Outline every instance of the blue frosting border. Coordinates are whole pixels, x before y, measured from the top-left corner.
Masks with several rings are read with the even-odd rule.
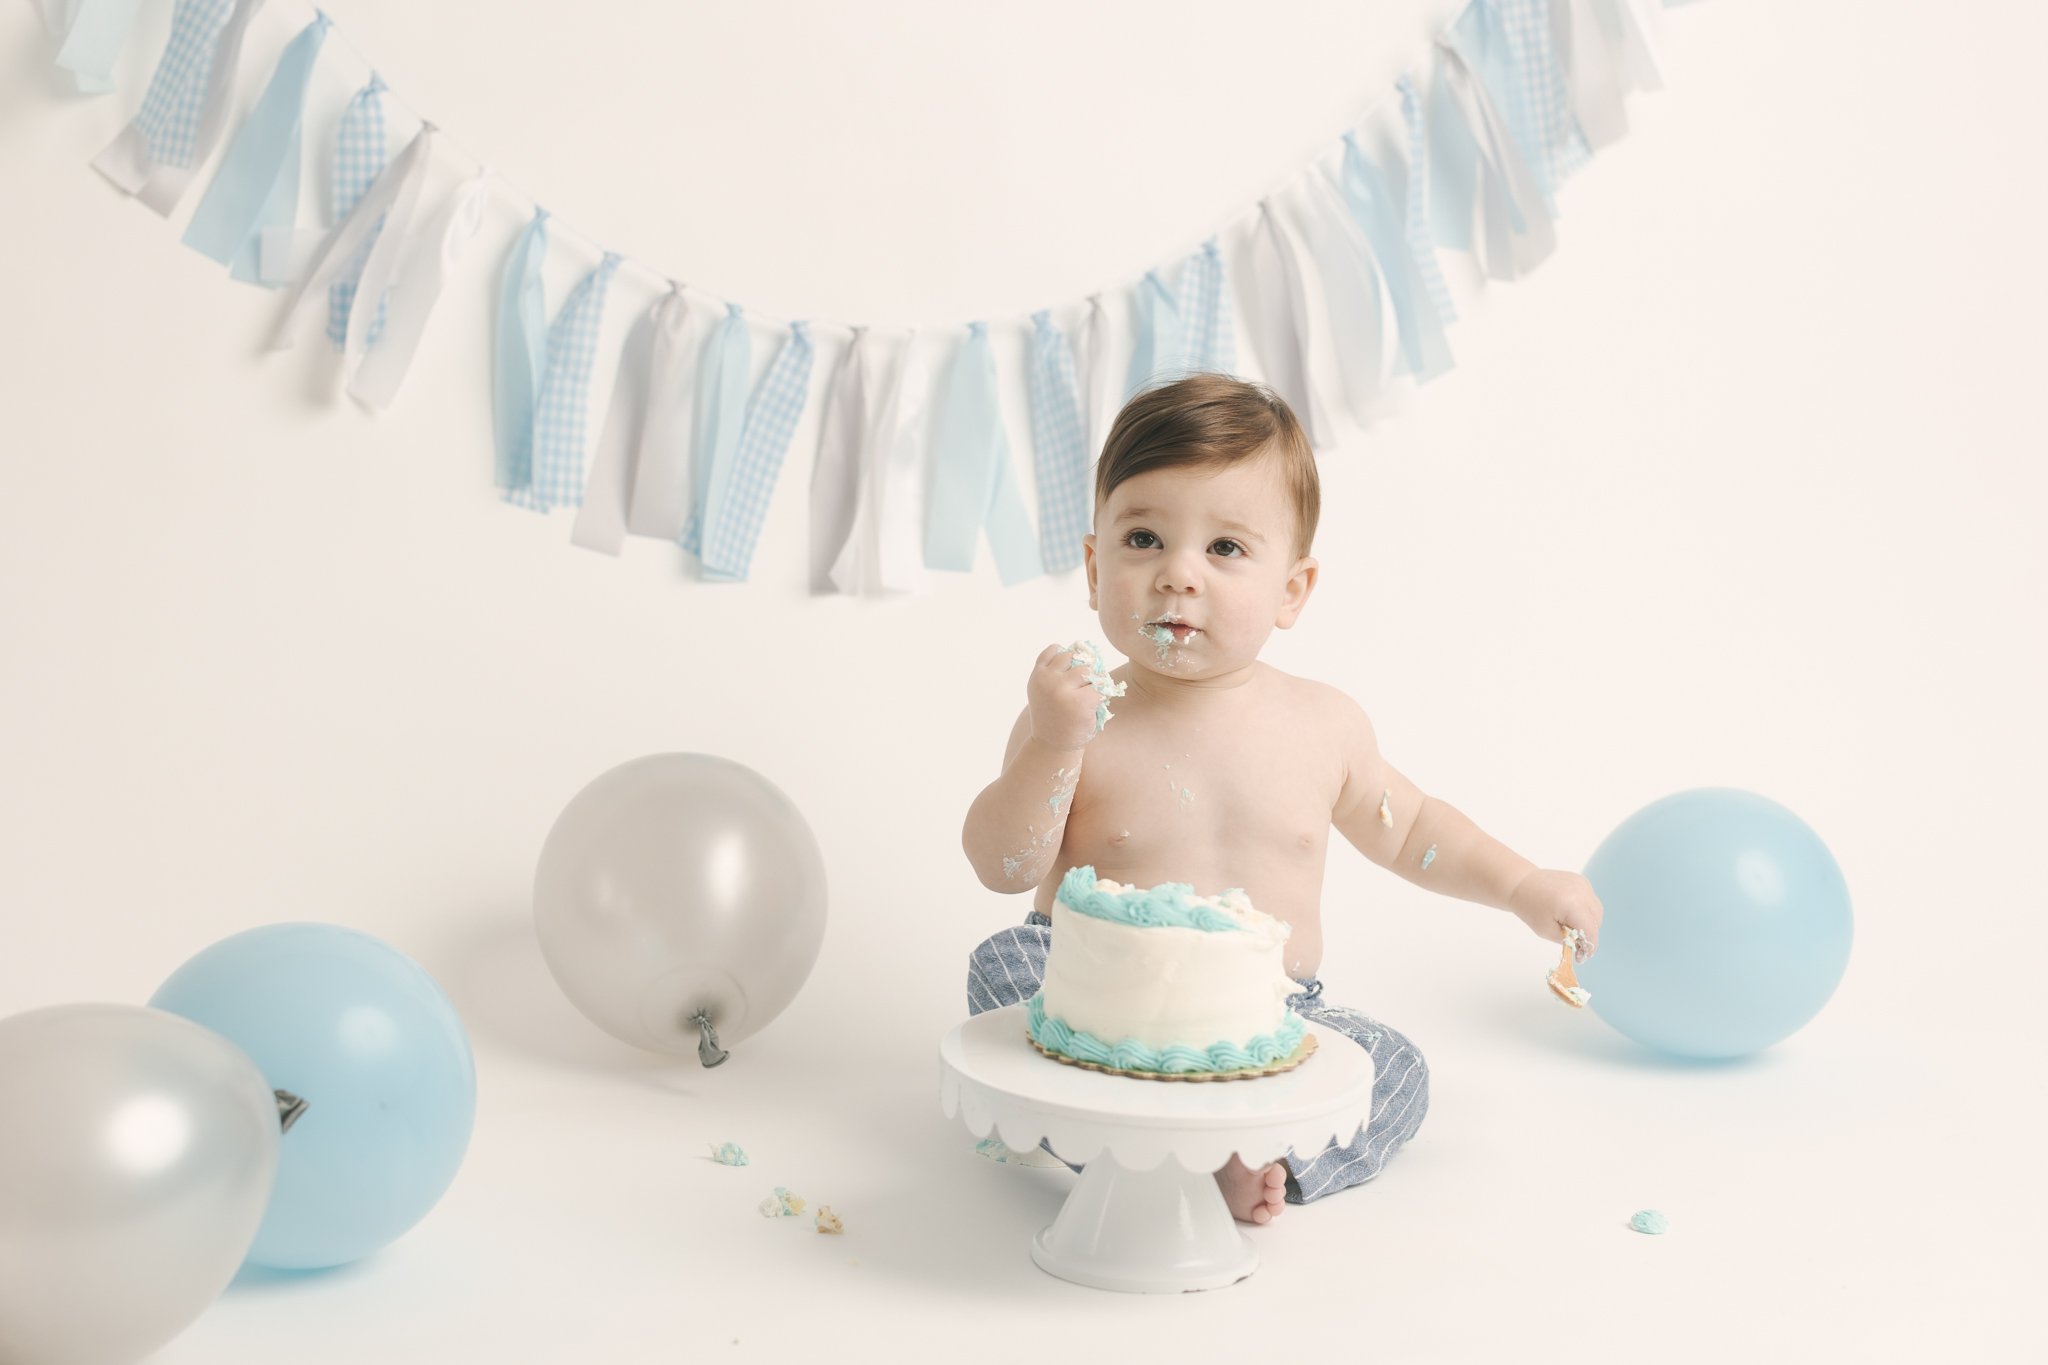
[[[1040,991],[1026,1003],[1030,1036],[1048,1051],[1117,1070],[1176,1074],[1234,1071],[1267,1067],[1295,1052],[1306,1030],[1302,1018],[1287,1006],[1279,1029],[1241,1043],[1219,1042],[1203,1047],[1175,1044],[1157,1050],[1129,1037],[1113,1045],[1088,1032],[1072,1029],[1065,1021],[1046,1012]]]
[[[1092,865],[1083,864],[1070,868],[1061,880],[1056,899],[1074,912],[1105,921],[1141,927],[1183,927],[1209,932],[1247,932],[1246,927],[1234,918],[1207,905],[1196,904],[1192,884],[1167,882],[1147,890],[1136,888],[1114,893],[1098,890],[1099,879]]]

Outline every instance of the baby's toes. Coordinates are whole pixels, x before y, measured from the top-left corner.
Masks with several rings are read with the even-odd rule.
[[[1277,1162],[1265,1168],[1261,1190],[1264,1206],[1269,1216],[1276,1216],[1284,1210],[1286,1172],[1283,1165]]]

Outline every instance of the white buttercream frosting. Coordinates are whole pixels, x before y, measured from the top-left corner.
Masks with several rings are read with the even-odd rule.
[[[1051,946],[1041,987],[1045,1012],[1072,1028],[1111,1043],[1131,1039],[1153,1049],[1179,1045],[1204,1048],[1219,1042],[1238,1043],[1275,1032],[1287,1015],[1286,998],[1301,988],[1283,970],[1284,947],[1291,930],[1284,922],[1254,909],[1243,892],[1232,890],[1220,896],[1191,898],[1236,922],[1245,932],[1119,923],[1075,912],[1056,899],[1053,904]],[[1095,884],[1098,892],[1113,894],[1136,889],[1105,879]]]

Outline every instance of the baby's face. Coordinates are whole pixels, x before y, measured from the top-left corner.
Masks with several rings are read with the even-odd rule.
[[[1262,457],[1215,469],[1159,468],[1123,481],[1098,510],[1094,533],[1085,540],[1091,600],[1110,643],[1139,667],[1188,680],[1216,677],[1254,662],[1274,627],[1291,627],[1314,584],[1316,561],[1294,554],[1295,515],[1275,462]]]

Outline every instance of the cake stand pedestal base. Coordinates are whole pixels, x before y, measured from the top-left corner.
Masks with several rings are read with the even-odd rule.
[[[1260,1263],[1255,1245],[1236,1225],[1212,1172],[1187,1172],[1170,1160],[1149,1171],[1126,1170],[1106,1153],[1088,1162],[1054,1222],[1033,1237],[1031,1257],[1040,1268],[1057,1277],[1094,1288],[1127,1292],[1172,1293],[1223,1287],[1249,1276]]]
[[[1076,1284],[1125,1292],[1163,1293],[1220,1288],[1250,1276],[1260,1264],[1256,1247],[1230,1215],[1213,1174],[1234,1155],[1256,1170],[1292,1150],[1317,1151],[1332,1140],[1349,1140],[1370,1117],[1374,1071],[1370,1054],[1332,1030],[1309,1024],[1319,1043],[1313,1056],[1292,1072],[1252,1079],[1197,1083],[1154,1081],[1060,1065],[1034,1053],[1027,1039],[1023,1005],[988,1011],[951,1028],[941,1042],[941,1105],[981,1138],[996,1132],[1009,1148],[1027,1152],[1042,1141],[1083,1171],[1054,1221],[1032,1238],[1031,1257],[1042,1270]]]

